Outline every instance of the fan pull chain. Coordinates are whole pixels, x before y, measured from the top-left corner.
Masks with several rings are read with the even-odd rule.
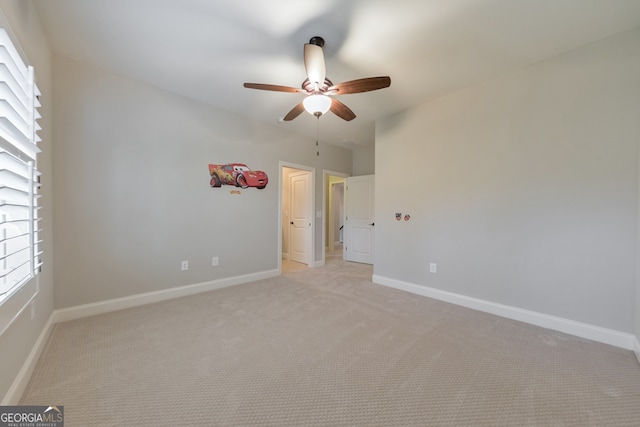
[[[316,143],[316,155],[319,156],[319,132],[320,120],[319,122],[320,117],[318,114],[317,119],[317,124]]]

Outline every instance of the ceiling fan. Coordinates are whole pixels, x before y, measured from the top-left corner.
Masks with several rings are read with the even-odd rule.
[[[305,110],[318,118],[329,110],[339,117],[347,121],[353,120],[356,116],[345,104],[331,96],[366,92],[390,87],[391,81],[389,76],[372,77],[359,79],[341,83],[335,85],[327,78],[323,51],[324,41],[323,37],[315,36],[310,39],[309,43],[304,45],[304,63],[307,75],[300,88],[276,85],[255,83],[244,83],[245,88],[282,92],[299,93],[306,95],[303,101],[296,105],[282,120],[290,121],[296,118]]]

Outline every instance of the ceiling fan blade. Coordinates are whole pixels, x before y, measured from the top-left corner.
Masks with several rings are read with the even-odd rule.
[[[341,83],[335,85],[327,89],[327,91],[336,91],[337,95],[351,94],[372,91],[385,88],[390,86],[391,80],[389,76],[376,77],[364,78]]]
[[[305,111],[304,106],[302,102],[298,103],[293,109],[288,112],[287,115],[282,119],[285,121],[290,121],[294,119],[300,115],[301,113]]]
[[[324,56],[322,47],[318,45],[308,43],[304,45],[304,64],[308,79],[313,84],[317,84],[317,86],[314,85],[314,89],[319,89],[324,83],[326,75],[326,70]]]
[[[296,88],[292,87],[276,85],[267,84],[253,83],[244,83],[243,87],[247,88],[263,90],[282,92],[297,93],[307,93],[300,88]]]
[[[339,117],[346,121],[352,121],[356,116],[354,112],[350,109],[343,103],[335,98],[331,98],[332,102],[330,109],[330,111]]]

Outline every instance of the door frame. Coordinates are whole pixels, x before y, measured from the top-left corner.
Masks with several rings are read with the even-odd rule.
[[[292,163],[283,161],[279,161],[278,176],[278,220],[277,247],[278,245],[277,256],[278,274],[282,275],[282,248],[283,230],[282,226],[283,214],[282,202],[283,184],[283,168],[296,169],[309,172],[310,176],[310,189],[311,235],[309,253],[309,267],[313,267],[315,264],[315,231],[316,227],[315,214],[315,196],[316,192],[315,181],[315,167]]]
[[[322,206],[322,210],[324,218],[322,222],[322,250],[321,265],[325,265],[326,257],[326,248],[327,244],[326,239],[327,228],[329,219],[327,213],[327,199],[328,195],[327,192],[328,182],[329,176],[334,176],[344,178],[350,177],[351,175],[340,172],[324,169],[323,170],[323,185]]]

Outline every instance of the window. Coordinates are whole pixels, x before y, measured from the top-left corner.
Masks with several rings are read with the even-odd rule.
[[[37,134],[39,127],[37,121],[40,117],[38,111],[40,94],[34,80],[34,68],[26,65],[18,49],[14,44],[9,30],[0,27],[0,306],[4,303],[24,285],[37,275],[41,267],[38,233],[38,211],[39,173],[36,167],[36,156],[39,151],[37,144],[40,140]]]

